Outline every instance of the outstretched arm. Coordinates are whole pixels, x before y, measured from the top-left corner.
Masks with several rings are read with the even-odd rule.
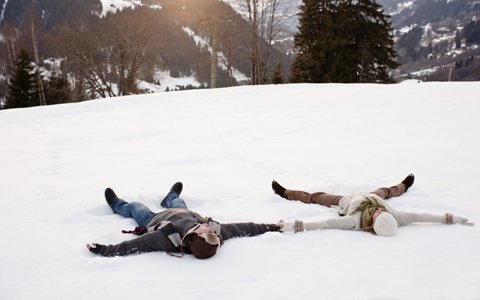
[[[394,211],[393,214],[399,223],[400,226],[407,225],[411,223],[418,222],[442,223],[447,224],[459,224],[473,226],[475,223],[471,222],[466,218],[458,216],[454,216],[453,214],[447,213],[443,215],[439,215],[427,213],[415,213],[398,211]]]
[[[117,256],[124,256],[128,255],[156,251],[165,251],[174,252],[178,251],[171,242],[165,234],[161,231],[156,231],[141,236],[137,238],[114,245],[104,245],[96,243],[87,244],[87,248],[88,248],[90,252],[104,256],[110,257]]]
[[[331,229],[354,230],[357,224],[356,216],[347,216],[349,217],[344,217],[328,219],[316,222],[304,222],[300,220],[296,220],[294,223],[288,222],[284,222],[282,228],[281,232],[300,232],[306,230],[316,230]]]
[[[235,237],[254,236],[258,235],[263,234],[270,231],[280,231],[280,226],[276,224],[258,224],[250,222],[245,223],[237,223],[221,224],[221,236],[222,240],[226,240]]]

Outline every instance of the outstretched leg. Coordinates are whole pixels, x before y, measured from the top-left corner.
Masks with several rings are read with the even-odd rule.
[[[340,195],[335,195],[329,194],[322,192],[310,193],[302,191],[286,189],[277,182],[273,180],[272,187],[275,193],[284,198],[288,200],[293,200],[300,201],[306,203],[311,203],[318,204],[329,207],[333,205],[338,205],[340,200],[344,196]]]
[[[166,196],[161,202],[161,206],[168,209],[169,208],[187,208],[187,206],[185,202],[182,198],[179,197],[183,189],[183,184],[180,182],[176,182],[171,188],[169,192]]]
[[[107,202],[112,209],[114,213],[122,216],[128,218],[132,218],[136,221],[139,226],[146,226],[152,219],[156,214],[144,205],[138,202],[133,202],[129,203],[117,197],[116,193],[110,188],[105,189],[105,197]]]
[[[373,193],[377,195],[383,199],[388,199],[392,197],[397,197],[401,195],[407,191],[413,184],[415,178],[413,174],[409,174],[402,182],[394,186],[388,188],[384,187],[377,189],[376,190],[371,193]]]

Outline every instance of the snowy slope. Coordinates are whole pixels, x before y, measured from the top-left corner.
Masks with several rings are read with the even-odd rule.
[[[386,85],[290,85],[245,87],[165,93],[90,101],[81,103],[0,111],[0,218],[2,245],[0,249],[0,299],[9,299],[235,299],[480,299],[480,204],[477,189],[480,172],[480,118],[480,83],[433,83]],[[183,196],[193,210],[223,222],[295,220],[316,220],[335,216],[329,208],[286,201],[273,194],[269,185],[274,178],[288,187],[342,194],[373,189],[398,183],[410,172],[416,173],[416,184],[402,197],[390,200],[391,205],[400,210],[443,214],[449,211],[469,218],[478,224],[474,227],[421,224],[402,227],[396,237],[384,238],[361,232],[333,230],[292,234],[270,233],[258,237],[229,239],[214,258],[202,261],[189,256],[179,259],[158,252],[127,257],[106,258],[93,255],[84,247],[87,242],[116,243],[133,237],[124,235],[119,230],[134,228],[134,221],[113,214],[105,202],[103,192],[108,185],[127,201],[139,201],[157,211],[161,200],[174,182],[180,179],[184,184]]]
[[[151,4],[145,4],[140,0],[99,0],[102,4],[102,11],[101,16],[104,16],[108,13],[114,13],[119,10],[121,11],[125,8],[134,8],[140,6],[146,5],[152,8],[153,9],[161,9],[161,5]]]
[[[3,4],[3,5],[0,6],[0,22],[3,21],[5,12],[6,6],[8,2],[8,0],[5,0]]]

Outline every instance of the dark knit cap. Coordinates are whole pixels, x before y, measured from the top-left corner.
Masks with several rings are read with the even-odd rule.
[[[214,245],[210,244],[203,238],[202,237],[195,234],[190,243],[189,246],[191,253],[198,259],[204,259],[209,258],[215,255],[218,247],[220,245]]]

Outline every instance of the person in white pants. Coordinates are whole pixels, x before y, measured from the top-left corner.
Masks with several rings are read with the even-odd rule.
[[[426,213],[417,213],[397,211],[388,205],[385,200],[402,195],[413,185],[415,178],[413,174],[409,174],[402,182],[389,188],[383,187],[369,193],[364,192],[347,195],[334,195],[322,192],[308,193],[304,191],[287,189],[282,186],[276,181],[272,181],[272,188],[276,194],[288,200],[300,201],[306,203],[311,203],[323,205],[328,207],[335,206],[339,206],[339,213],[340,217],[314,222],[305,222],[298,220],[290,223],[281,221],[282,231],[286,232],[290,231],[297,232],[308,230],[333,229],[354,230],[359,230],[371,232],[381,236],[393,236],[397,234],[399,226],[403,226],[416,222],[425,222],[451,224],[459,224],[472,226],[475,225],[466,218],[447,213],[443,215],[438,215]]]

